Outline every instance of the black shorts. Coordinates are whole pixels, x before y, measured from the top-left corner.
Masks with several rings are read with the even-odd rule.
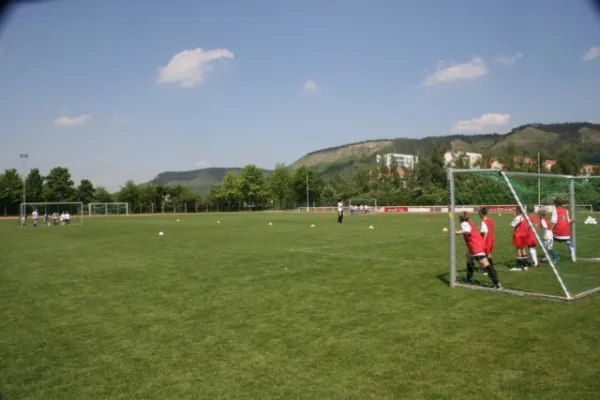
[[[566,239],[562,238],[558,239],[560,238],[554,238],[554,242],[559,242],[564,243],[571,240],[570,238]]]
[[[474,257],[473,255],[473,259],[476,261],[480,261],[487,257],[484,255],[476,255]]]

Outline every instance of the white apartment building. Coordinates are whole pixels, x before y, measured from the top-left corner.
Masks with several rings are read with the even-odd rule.
[[[413,169],[416,165],[418,161],[418,156],[407,154],[388,153],[383,155],[377,155],[376,158],[377,163],[380,163],[383,157],[388,168],[391,166],[392,159],[397,163],[398,168],[407,169]]]
[[[453,165],[454,161],[458,158],[462,156],[466,156],[469,160],[469,164],[470,168],[479,168],[481,163],[482,157],[481,153],[461,152],[446,152],[444,155],[444,160],[447,166],[449,167]]]

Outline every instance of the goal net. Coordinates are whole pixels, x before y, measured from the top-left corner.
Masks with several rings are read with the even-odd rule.
[[[88,215],[128,215],[129,213],[128,203],[120,202],[114,202],[110,203],[88,203]]]
[[[371,213],[376,211],[377,205],[377,199],[371,198],[353,198],[348,201],[348,208],[351,214],[361,214]]]
[[[600,179],[596,177],[578,177],[544,174],[509,172],[493,170],[468,170],[448,169],[449,199],[450,286],[481,290],[493,290],[512,294],[562,300],[575,300],[600,291],[600,231],[591,212],[600,205]],[[461,213],[465,211],[469,213],[469,219],[480,231],[482,222],[478,211],[485,208],[495,227],[495,241],[491,258],[503,289],[494,289],[489,275],[475,263],[475,273],[472,280],[467,279],[467,248],[463,238],[455,232],[461,229],[458,220]],[[561,212],[560,203],[572,221],[566,224],[570,241],[559,241],[557,233],[551,245],[541,222],[543,218],[553,227],[553,215]],[[515,229],[511,224],[519,212],[524,225]]]
[[[44,225],[44,216],[48,214],[48,225],[54,225],[54,214],[57,214],[57,222],[60,224],[67,221],[61,221],[61,215],[68,214],[69,218],[69,223],[72,225],[83,225],[83,202],[36,202],[34,203],[21,203],[20,208],[20,216],[26,215],[28,219],[30,219],[34,210],[38,212],[38,225]]]

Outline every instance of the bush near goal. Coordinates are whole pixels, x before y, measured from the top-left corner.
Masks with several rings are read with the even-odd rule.
[[[592,210],[600,206],[600,177],[583,177],[560,175],[509,172],[495,170],[472,170],[448,169],[449,200],[449,286],[481,290],[494,290],[486,276],[477,276],[474,284],[464,283],[466,248],[462,239],[453,233],[458,227],[457,215],[466,205],[479,204],[490,205],[490,216],[495,222],[495,246],[492,256],[505,293],[559,300],[575,300],[600,291],[600,232],[597,225],[584,223]],[[570,215],[576,221],[571,227],[577,262],[572,263],[566,243],[555,242],[554,247],[560,256],[560,261],[553,263],[543,245],[542,232],[528,216],[541,208],[548,210],[548,220],[550,220],[554,202],[557,198],[562,200]],[[516,250],[512,244],[512,230],[510,223],[513,217],[513,213],[493,214],[493,205],[511,205],[515,211],[518,207],[524,214],[530,227],[534,228],[539,259],[547,259],[540,267],[518,272],[509,271],[514,264]],[[480,220],[476,209],[472,209],[471,220],[479,228]]]

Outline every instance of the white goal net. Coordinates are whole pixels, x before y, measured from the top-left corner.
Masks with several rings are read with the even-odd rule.
[[[110,203],[88,203],[88,214],[92,216],[103,215],[129,215],[129,210],[128,203],[120,202],[114,202]]]
[[[450,253],[449,283],[451,287],[459,287],[477,290],[489,290],[519,295],[572,301],[600,291],[600,231],[591,213],[600,203],[600,178],[528,173],[507,172],[494,170],[466,170],[448,169],[449,191],[449,211],[448,222]],[[494,240],[485,243],[486,260],[491,262],[493,269],[466,255],[470,253],[467,246],[470,233],[462,234],[463,225],[458,221],[465,218],[463,211],[468,211],[468,219],[485,241],[484,214],[492,221]],[[492,284],[492,275],[497,275],[500,285]],[[467,209],[472,203],[482,206]]]
[[[36,211],[38,216],[38,226],[45,226],[72,225],[79,225],[83,224],[83,213],[84,207],[82,202],[36,202],[32,203],[21,203],[20,207],[21,225],[23,222],[23,216],[27,217],[25,223],[32,221],[34,211]]]

